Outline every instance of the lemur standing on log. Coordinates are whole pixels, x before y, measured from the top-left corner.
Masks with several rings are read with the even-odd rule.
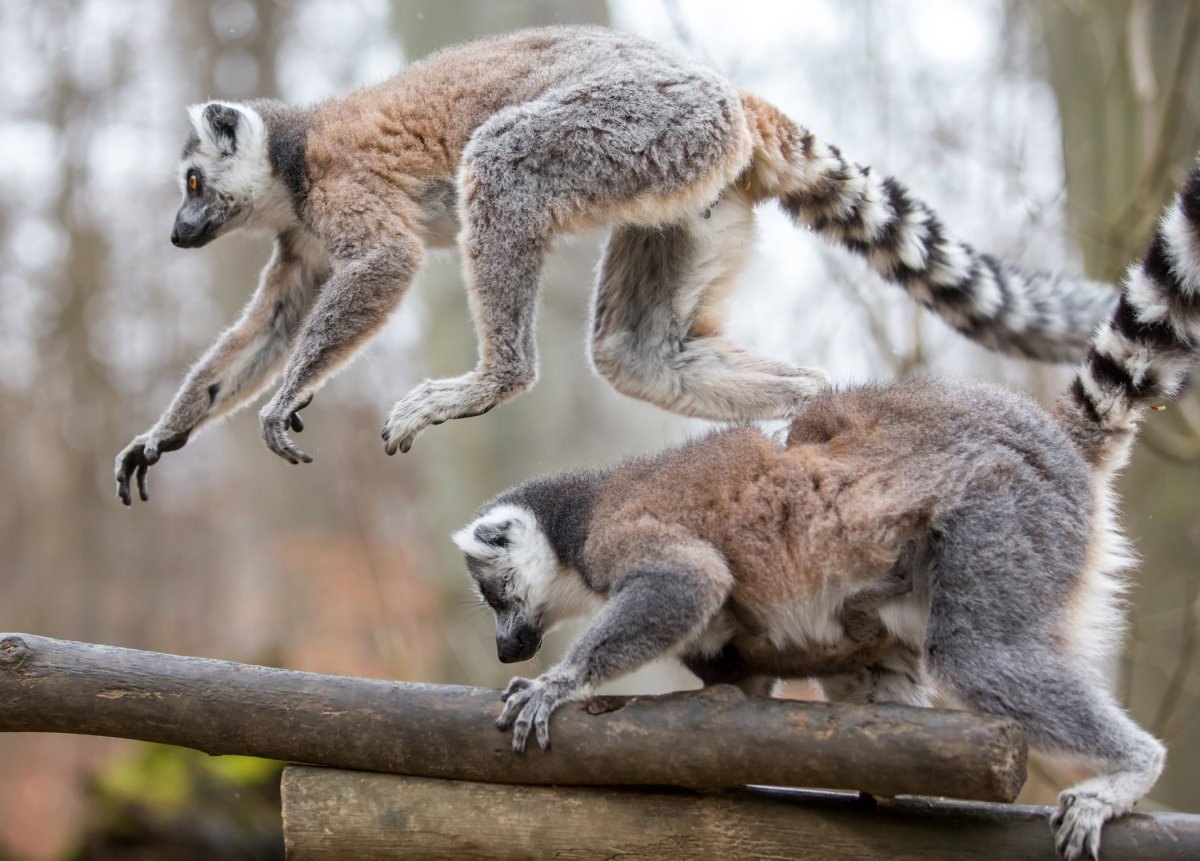
[[[293,464],[312,460],[287,437],[320,384],[370,339],[400,302],[430,247],[459,244],[480,347],[478,367],[458,378],[426,381],[396,403],[382,431],[387,452],[407,451],[425,426],[484,413],[532,385],[537,373],[533,327],[542,260],[553,236],[598,224],[612,225],[593,301],[591,353],[595,368],[620,391],[683,414],[715,420],[787,418],[827,384],[823,373],[750,356],[721,335],[722,303],[750,252],[755,204],[775,198],[801,225],[850,248],[965,335],[994,349],[1044,360],[1076,360],[1116,296],[1104,285],[1017,272],[947,236],[936,216],[897,182],[848,161],[769,105],[686,57],[634,36],[598,28],[558,27],[517,32],[443,50],[384,83],[305,109],[267,101],[204,104],[190,109],[193,131],[182,153],[184,197],[171,238],[176,245],[194,249],[240,227],[275,232],[275,251],[242,315],[194,366],[162,417],[116,456],[118,495],[129,505],[134,477],[145,500],[147,469],[206,424],[246,404],[282,370],[283,383],[259,416],[267,447]]]
[[[456,537],[479,594],[495,613],[499,659],[508,662],[532,658],[546,630],[573,614],[599,610],[560,663],[536,679],[513,678],[498,725],[514,728],[513,747],[521,752],[532,729],[546,748],[551,712],[601,683],[663,655],[677,655],[704,683],[731,682],[762,692],[778,677],[820,676],[830,698],[861,702],[886,701],[928,706],[932,692],[971,709],[1016,718],[1035,747],[1097,767],[1097,776],[1063,792],[1053,820],[1058,851],[1066,859],[1097,858],[1103,822],[1126,812],[1153,786],[1163,768],[1165,748],[1124,714],[1105,685],[1104,667],[1121,637],[1123,576],[1133,559],[1115,517],[1114,476],[1127,460],[1143,408],[1177,393],[1200,354],[1200,159],[1155,234],[1145,259],[1129,273],[1123,294],[1109,321],[1097,333],[1072,385],[1050,415],[1027,399],[993,386],[925,380],[825,392],[809,400],[779,445],[755,428],[734,427],[672,450],[605,469],[536,479],[498,496]],[[885,203],[864,203],[862,218],[884,219]]]

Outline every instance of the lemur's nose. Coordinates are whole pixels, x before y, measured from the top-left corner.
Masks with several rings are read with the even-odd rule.
[[[171,240],[172,244],[178,247],[180,244],[180,239],[177,227],[172,230],[171,236]]]

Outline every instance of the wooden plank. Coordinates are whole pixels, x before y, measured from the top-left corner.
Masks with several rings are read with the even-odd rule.
[[[905,798],[873,804],[849,794],[750,789],[703,795],[682,791],[607,788],[519,787],[291,766],[284,771],[282,787],[285,843],[288,861],[327,861],[420,858],[426,861],[519,861],[553,858],[557,861],[599,861],[603,859],[670,861],[877,861],[883,859],[1026,861],[1055,861],[1048,808]],[[1110,823],[1104,830],[1102,857],[1127,861],[1179,861],[1200,859],[1200,816],[1135,814]]]
[[[606,697],[564,707],[553,717],[553,749],[512,754],[509,735],[494,729],[500,703],[497,691],[470,687],[410,684],[320,675],[12,634],[0,636],[0,730],[65,732],[124,737],[181,745],[212,753],[242,754],[337,767],[433,777],[527,784],[655,785],[714,790],[747,784],[858,789],[877,795],[938,795],[984,800],[1013,800],[1025,778],[1025,740],[1014,721],[956,711],[747,699],[731,687],[659,697]]]

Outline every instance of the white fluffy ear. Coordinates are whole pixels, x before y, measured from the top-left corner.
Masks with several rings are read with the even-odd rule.
[[[473,559],[495,559],[504,552],[504,544],[486,541],[494,526],[484,520],[475,520],[450,536],[458,548]]]
[[[236,153],[240,147],[245,147],[261,126],[261,120],[256,113],[234,104],[214,101],[201,104],[189,106],[188,113],[192,124],[201,141],[211,146],[224,155],[231,155]]]
[[[494,559],[506,552],[514,533],[514,528],[519,526],[520,520],[508,515],[507,507],[503,507],[475,520],[453,535],[452,539],[462,552],[476,559]]]
[[[478,558],[479,543],[474,539],[473,532],[473,528],[474,524],[472,523],[455,532],[451,537],[455,545],[465,554]]]

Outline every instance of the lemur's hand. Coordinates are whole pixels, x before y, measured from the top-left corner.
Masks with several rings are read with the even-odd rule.
[[[502,695],[505,705],[503,711],[495,723],[501,731],[513,726],[512,750],[518,754],[524,751],[531,727],[535,728],[538,746],[545,751],[550,745],[548,722],[553,711],[563,704],[577,698],[580,689],[578,684],[566,677],[552,671],[532,680],[520,677],[513,678]]]
[[[117,455],[115,463],[115,474],[117,485],[117,495],[127,507],[132,504],[130,481],[135,475],[140,498],[144,502],[149,501],[147,477],[149,467],[157,462],[162,453],[180,449],[186,444],[189,435],[188,431],[166,431],[156,427],[139,435]]]
[[[293,464],[312,462],[313,458],[296,447],[287,434],[288,429],[298,433],[303,430],[304,424],[298,413],[312,402],[313,394],[308,394],[292,405],[285,404],[278,395],[261,410],[260,417],[262,436],[268,448],[273,452]]]

